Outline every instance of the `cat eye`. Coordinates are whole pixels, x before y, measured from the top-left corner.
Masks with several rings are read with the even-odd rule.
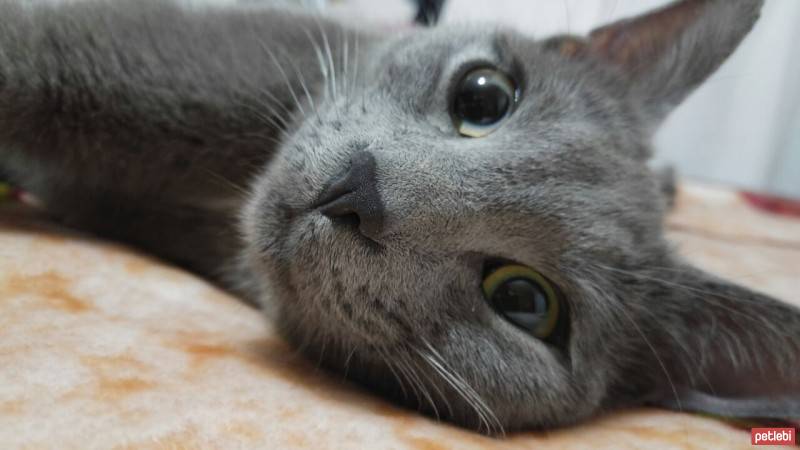
[[[496,311],[511,323],[539,339],[545,339],[551,336],[556,330],[559,320],[560,307],[559,298],[555,289],[547,279],[533,269],[520,265],[503,265],[491,272],[484,279],[482,285],[483,292],[485,297]]]
[[[451,114],[456,128],[461,135],[469,137],[483,137],[495,131],[511,114],[518,99],[518,89],[510,77],[497,69],[485,67],[471,70],[459,81],[454,93],[451,108]]]

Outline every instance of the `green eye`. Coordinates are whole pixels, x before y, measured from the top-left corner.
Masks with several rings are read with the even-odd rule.
[[[500,267],[489,274],[484,280],[482,284],[483,293],[496,311],[513,324],[540,339],[544,339],[550,336],[556,329],[559,319],[560,306],[558,297],[554,288],[542,275],[530,268],[519,265],[506,265]]]
[[[461,135],[469,137],[484,137],[497,129],[511,114],[518,99],[518,91],[515,84],[508,75],[494,68],[480,68],[468,72],[459,82],[455,91],[451,108],[451,114],[456,128]]]

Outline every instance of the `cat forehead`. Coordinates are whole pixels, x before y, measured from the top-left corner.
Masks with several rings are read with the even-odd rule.
[[[620,92],[620,84],[605,71],[569,58],[559,49],[548,45],[548,40],[538,40],[498,26],[453,26],[427,30],[413,30],[386,43],[374,67],[374,82],[397,100],[396,104],[415,117],[423,116],[442,131],[446,131],[452,126],[446,110],[454,84],[467,69],[481,65],[493,66],[510,76],[520,90],[520,103],[502,132],[493,137],[494,143],[503,135],[513,138],[509,130],[524,132],[528,139],[535,137],[548,141],[593,139],[593,148],[612,140],[625,147],[636,146],[643,137],[639,125]]]
[[[573,96],[589,89],[594,91],[592,95],[602,95],[602,91],[612,91],[616,94],[620,87],[619,81],[609,76],[609,72],[569,57],[568,50],[553,47],[549,39],[535,39],[510,29],[494,26],[453,26],[426,30],[414,30],[383,43],[378,49],[378,57],[370,61],[379,82],[405,95],[414,95],[414,91],[425,97],[433,94],[429,89],[447,88],[454,77],[469,68],[483,65],[495,67],[514,78],[520,88],[527,84],[539,91],[549,91],[558,96]]]
[[[471,61],[478,61],[495,62],[503,59],[509,51],[506,37],[514,33],[497,27],[485,26],[451,26],[425,30],[414,30],[390,40],[384,48],[382,62],[388,66],[428,66],[433,68],[431,63],[435,63],[436,70],[447,70]]]

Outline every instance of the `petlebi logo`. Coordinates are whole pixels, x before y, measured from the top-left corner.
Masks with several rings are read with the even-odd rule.
[[[793,428],[751,428],[751,445],[788,445],[792,446],[796,444],[795,434],[796,430]]]

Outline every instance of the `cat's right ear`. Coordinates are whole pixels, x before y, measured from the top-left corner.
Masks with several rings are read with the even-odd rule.
[[[666,115],[725,61],[751,29],[759,16],[764,0],[681,0],[655,11],[607,25],[592,31],[586,39],[560,36],[551,39],[544,44],[569,58],[589,58],[617,69],[625,79],[625,85],[631,95],[641,101],[649,122],[655,127],[664,119]]]
[[[643,359],[654,357],[636,371],[640,376],[649,371],[653,390],[642,398],[647,402],[676,410],[700,412],[730,418],[760,418],[778,420],[800,420],[800,309],[707,273],[678,261],[658,276],[644,278],[645,282],[660,286],[649,294],[648,313],[652,314],[653,322],[638,325],[642,338]]]

